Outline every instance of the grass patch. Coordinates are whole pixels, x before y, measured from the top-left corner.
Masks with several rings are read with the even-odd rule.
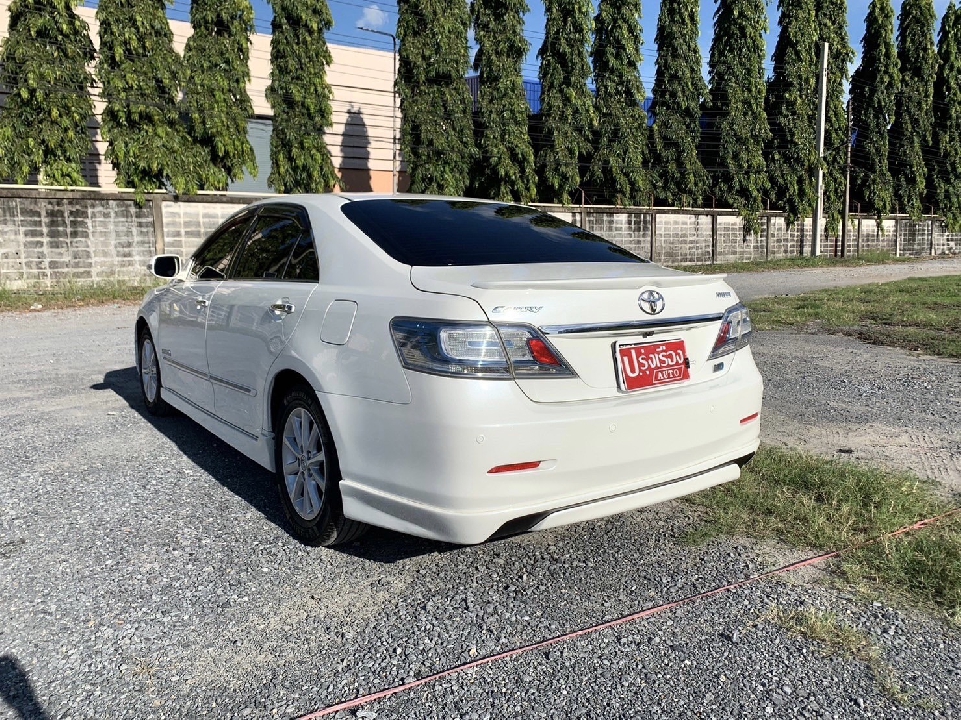
[[[786,629],[795,634],[821,643],[834,652],[866,662],[870,662],[878,658],[879,652],[865,634],[840,620],[836,614],[811,608],[790,611],[774,606],[764,618]]]
[[[701,540],[722,534],[773,538],[794,546],[839,550],[876,538],[922,519],[941,514],[952,506],[935,494],[933,484],[906,473],[895,473],[839,461],[818,458],[791,451],[763,447],[737,481],[690,497],[689,501],[708,510],[706,522],[691,534],[690,540]],[[954,516],[932,527],[872,545],[844,555],[839,569],[849,581],[874,583],[905,594],[922,603],[933,605],[954,621],[961,622],[961,517]]]
[[[824,646],[827,653],[837,654],[858,660],[866,664],[871,668],[876,680],[885,693],[903,704],[909,700],[909,696],[901,688],[897,682],[893,669],[881,660],[880,650],[874,645],[864,633],[842,621],[836,614],[811,608],[790,611],[774,606],[763,619],[771,621],[794,634],[814,641]]]
[[[906,257],[897,257],[886,251],[865,251],[858,256],[841,258],[826,256],[811,257],[807,256],[797,256],[768,260],[762,260],[685,266],[676,266],[676,268],[695,273],[708,274],[722,273],[733,274],[744,272],[752,272],[837,267],[852,267],[907,262],[917,262],[930,258]]]
[[[76,283],[70,282],[47,288],[36,287],[15,290],[0,285],[0,312],[59,309],[116,303],[126,303],[139,302],[149,290],[163,283],[152,279],[143,281],[106,281],[95,283]]]
[[[825,290],[795,296],[762,298],[748,303],[757,329],[773,329],[803,325],[852,336],[873,344],[886,345],[961,360],[961,276],[945,276],[928,278],[912,278],[895,282]]]

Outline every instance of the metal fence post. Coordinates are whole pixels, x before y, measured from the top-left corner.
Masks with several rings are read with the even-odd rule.
[[[162,207],[163,200],[160,198],[151,198],[151,205],[155,243],[155,254],[160,255],[165,254],[165,234]]]
[[[650,259],[653,263],[655,260],[656,239],[657,227],[657,213],[652,212],[651,219],[651,228],[650,251]]]
[[[714,264],[717,262],[717,251],[718,229],[718,218],[716,212],[712,212],[711,216],[711,263]]]

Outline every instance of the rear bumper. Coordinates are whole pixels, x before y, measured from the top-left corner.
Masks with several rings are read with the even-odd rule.
[[[538,530],[616,513],[685,495],[739,477],[736,461],[758,449],[759,421],[741,424],[742,419],[760,411],[762,384],[748,349],[738,353],[729,372],[715,382],[661,389],[651,393],[595,401],[542,404],[531,402],[513,383],[444,378],[410,373],[412,403],[395,405],[333,395],[322,395],[337,443],[343,479],[340,485],[347,517],[407,533],[462,544],[482,542],[505,528]],[[488,474],[493,466],[541,460],[538,470]]]

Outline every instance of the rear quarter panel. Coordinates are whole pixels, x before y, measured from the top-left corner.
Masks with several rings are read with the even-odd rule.
[[[345,396],[393,404],[411,403],[411,391],[391,337],[390,322],[393,317],[406,316],[486,321],[486,316],[478,304],[472,299],[419,291],[411,285],[409,267],[393,261],[356,228],[335,208],[328,212],[311,207],[311,223],[317,245],[320,273],[319,285],[306,306],[297,330],[271,370],[264,397],[269,399],[273,378],[285,369],[293,370],[307,378],[318,394],[337,440],[339,418],[331,415],[324,399],[325,395]],[[357,310],[345,345],[322,341],[324,320],[331,303],[339,300],[356,303]],[[270,413],[269,403],[265,403],[265,415]],[[264,427],[270,427],[268,415]]]

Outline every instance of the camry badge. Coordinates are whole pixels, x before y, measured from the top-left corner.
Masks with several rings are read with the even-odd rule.
[[[665,308],[665,300],[663,296],[660,292],[653,290],[645,290],[640,295],[638,299],[638,304],[641,310],[647,314],[652,315],[660,314]]]
[[[541,311],[543,306],[497,306],[492,309],[491,313],[528,313],[535,314]]]

